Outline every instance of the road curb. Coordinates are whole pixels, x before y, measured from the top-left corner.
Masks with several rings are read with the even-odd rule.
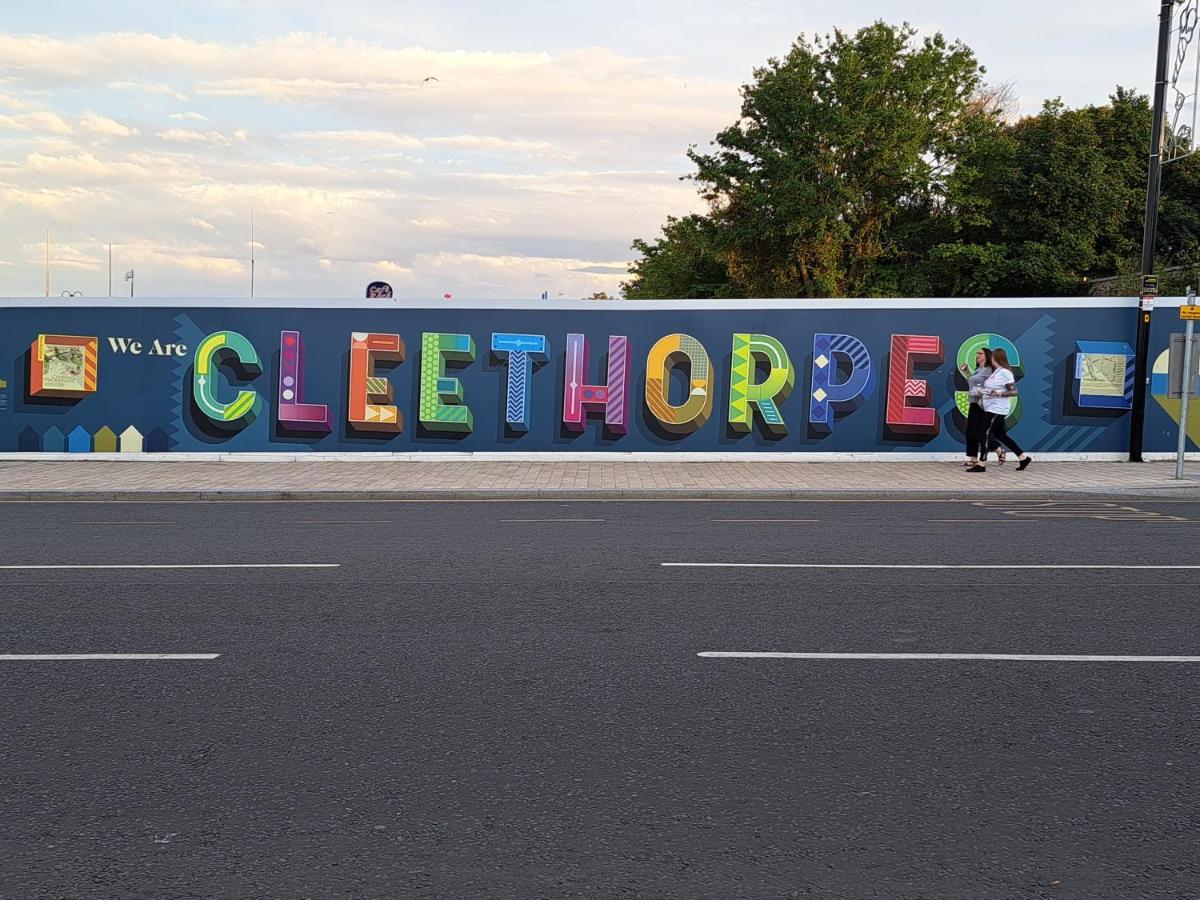
[[[720,501],[912,500],[976,502],[990,500],[1200,500],[1200,487],[1190,487],[1132,490],[1116,488],[975,491],[967,493],[958,490],[798,489],[764,490],[744,489],[545,489],[353,490],[118,490],[88,491],[70,490],[0,491],[0,502],[310,502],[389,501],[402,502],[467,501],[691,500]]]

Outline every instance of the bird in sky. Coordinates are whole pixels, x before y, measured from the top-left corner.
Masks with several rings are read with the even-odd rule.
[[[426,83],[431,82],[441,82],[438,78],[434,76],[428,76],[422,80],[420,87],[423,89]]]

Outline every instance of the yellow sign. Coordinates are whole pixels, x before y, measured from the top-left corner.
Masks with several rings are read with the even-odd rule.
[[[1200,305],[1182,305],[1179,309],[1181,320],[1200,320]]]

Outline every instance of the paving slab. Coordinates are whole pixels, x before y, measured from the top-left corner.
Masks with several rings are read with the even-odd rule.
[[[389,499],[724,498],[736,499],[907,498],[1005,496],[1017,498],[1105,497],[1200,499],[1200,466],[1185,480],[1175,480],[1173,462],[1037,462],[1021,473],[1013,462],[971,475],[956,462],[812,463],[759,460],[715,462],[623,461],[371,461],[319,460],[120,461],[90,459],[74,461],[0,461],[0,500],[104,500],[149,499],[169,500]]]

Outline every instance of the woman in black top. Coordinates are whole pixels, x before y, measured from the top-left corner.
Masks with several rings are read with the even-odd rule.
[[[962,367],[962,372],[967,377],[969,402],[966,424],[966,451],[968,459],[963,465],[967,467],[977,466],[981,460],[986,460],[988,449],[998,449],[994,440],[991,447],[987,447],[987,418],[982,408],[983,384],[993,371],[992,352],[986,348],[982,348],[977,351],[975,358],[975,369],[973,374],[965,363]]]

